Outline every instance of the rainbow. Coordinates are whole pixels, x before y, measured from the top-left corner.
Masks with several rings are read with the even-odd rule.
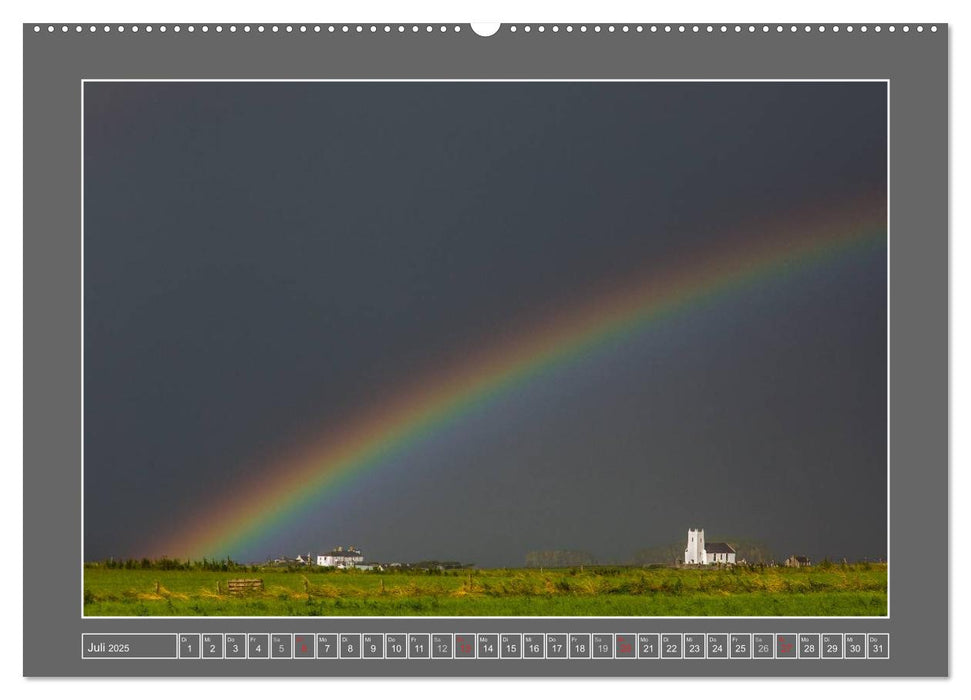
[[[802,216],[799,225],[783,224],[757,226],[755,234],[723,236],[724,244],[688,261],[649,275],[643,280],[562,313],[504,341],[389,397],[383,406],[329,431],[326,438],[269,466],[263,476],[212,502],[152,546],[153,554],[191,558],[230,556],[291,526],[344,484],[395,463],[396,457],[459,422],[465,416],[517,388],[620,342],[672,315],[685,313],[734,290],[774,278],[786,278],[797,268],[822,264],[850,250],[887,245],[886,210],[884,201],[866,201],[825,219]]]

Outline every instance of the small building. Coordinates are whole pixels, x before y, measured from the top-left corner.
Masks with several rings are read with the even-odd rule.
[[[316,562],[318,566],[342,568],[354,568],[364,562],[364,553],[352,546],[345,548],[340,546],[325,554],[318,554],[316,558]]]
[[[785,560],[785,566],[788,567],[796,567],[795,568],[811,566],[811,561],[807,556],[797,555],[793,555]]]
[[[736,551],[732,546],[727,543],[721,542],[715,542],[705,544],[705,551],[708,564],[736,564]]]
[[[296,558],[285,556],[274,558],[270,563],[275,566],[285,566],[292,567],[300,565],[305,565],[307,562],[298,554]]]
[[[692,528],[688,530],[688,539],[683,563],[691,565],[736,564],[736,550],[727,543],[719,542],[705,543],[704,530]]]

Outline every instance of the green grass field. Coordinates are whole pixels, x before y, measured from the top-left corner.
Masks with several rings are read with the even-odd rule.
[[[882,616],[887,614],[887,565],[874,564],[791,569],[782,568],[713,570],[657,568],[588,567],[582,571],[575,569],[511,569],[447,571],[441,574],[337,571],[304,573],[267,570],[259,573],[249,573],[84,567],[84,613],[88,616]],[[262,578],[265,591],[240,595],[226,594],[226,581],[237,578]]]

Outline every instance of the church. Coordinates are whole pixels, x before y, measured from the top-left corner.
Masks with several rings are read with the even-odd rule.
[[[723,542],[717,542],[705,543],[704,529],[688,529],[688,535],[687,546],[683,560],[685,564],[699,564],[703,565],[724,564],[736,564],[736,550],[730,545]]]

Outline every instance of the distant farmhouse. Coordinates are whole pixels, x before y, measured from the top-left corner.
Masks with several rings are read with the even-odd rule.
[[[793,555],[785,560],[785,567],[804,567],[811,566],[811,561],[807,556]]]
[[[313,566],[334,568],[343,570],[350,569],[357,571],[383,571],[387,568],[396,569],[407,569],[444,570],[471,567],[471,564],[462,564],[457,561],[424,561],[408,564],[403,564],[398,562],[385,564],[365,561],[365,556],[362,550],[352,546],[338,546],[322,554],[299,554],[295,557],[280,557],[272,560],[272,565],[293,567],[302,566]]]
[[[342,568],[373,568],[362,566],[364,561],[364,553],[352,546],[345,548],[340,546],[329,552],[324,554],[318,554],[316,558],[316,563],[318,566]]]
[[[684,558],[684,563],[698,565],[729,564],[736,564],[736,551],[730,544],[719,542],[705,543],[704,529],[689,529],[687,545]]]

